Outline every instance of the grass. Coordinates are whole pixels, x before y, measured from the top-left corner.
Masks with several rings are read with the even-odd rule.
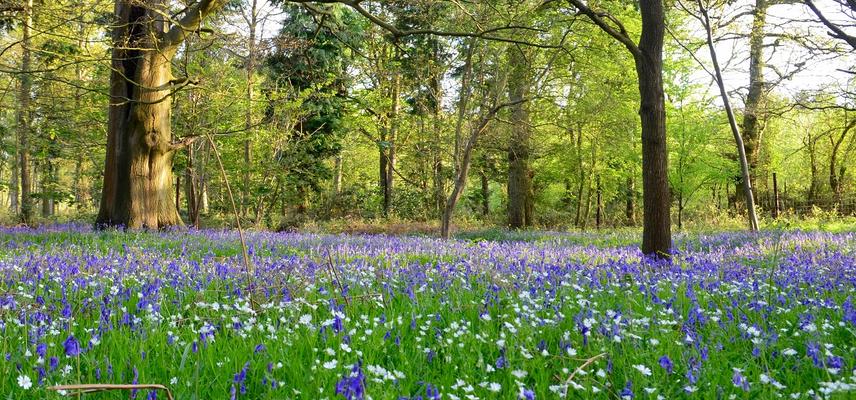
[[[363,391],[375,399],[428,398],[439,392],[446,398],[516,398],[534,393],[539,398],[618,398],[631,393],[636,397],[761,398],[828,393],[829,398],[852,398],[855,382],[853,377],[856,313],[852,304],[856,274],[856,235],[845,233],[769,231],[756,236],[741,233],[689,234],[677,237],[679,251],[673,264],[651,265],[640,261],[633,231],[604,234],[487,231],[465,234],[450,242],[423,237],[251,233],[248,238],[254,269],[248,282],[235,233],[219,231],[183,232],[93,232],[76,226],[34,229],[6,229],[0,235],[0,363],[0,398],[59,398],[47,385],[83,383],[163,384],[179,399],[359,398]],[[127,399],[128,391],[84,395],[96,399]],[[80,355],[66,356],[69,337],[80,343]],[[34,383],[26,390],[17,382],[25,376]],[[145,398],[154,392],[140,391],[136,398]],[[673,367],[660,366],[666,356]]]

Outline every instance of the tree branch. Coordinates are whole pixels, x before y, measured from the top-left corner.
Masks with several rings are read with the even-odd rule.
[[[641,51],[635,42],[630,38],[622,24],[614,17],[607,13],[603,12],[596,12],[590,8],[580,0],[569,0],[571,4],[575,6],[580,12],[588,17],[591,21],[605,32],[620,42],[636,57],[641,56]],[[604,18],[616,24],[618,30],[605,21]]]
[[[380,27],[388,32],[396,38],[417,35],[431,35],[443,37],[467,37],[478,38],[491,41],[502,42],[523,45],[537,48],[552,49],[563,48],[563,45],[556,45],[526,41],[494,35],[494,33],[505,30],[516,30],[525,29],[539,31],[534,28],[509,25],[485,29],[474,32],[450,31],[443,31],[431,29],[418,29],[402,30],[370,12],[360,5],[363,0],[287,0],[290,2],[304,5],[308,3],[337,4],[342,4],[351,8],[374,24]]]
[[[163,37],[161,45],[164,47],[171,47],[179,44],[191,33],[196,32],[204,19],[204,18],[224,5],[226,0],[200,0],[192,6],[188,7],[182,18],[177,21]]]
[[[817,7],[812,0],[804,0],[804,2],[826,27],[831,31],[829,35],[834,38],[842,40],[855,49],[856,49],[856,36],[847,34],[843,29],[825,17],[821,11]]]

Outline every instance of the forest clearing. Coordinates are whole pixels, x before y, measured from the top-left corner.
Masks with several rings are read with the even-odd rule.
[[[0,0],[0,399],[432,399],[847,399],[856,396],[856,8],[855,0],[394,0]]]

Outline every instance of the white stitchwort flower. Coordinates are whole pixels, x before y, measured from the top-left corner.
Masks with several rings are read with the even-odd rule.
[[[650,369],[650,368],[640,364],[638,364],[633,366],[633,367],[645,376],[650,376],[652,373]]]
[[[30,377],[26,375],[19,375],[17,378],[17,382],[20,387],[25,390],[31,389],[32,385],[32,381]]]

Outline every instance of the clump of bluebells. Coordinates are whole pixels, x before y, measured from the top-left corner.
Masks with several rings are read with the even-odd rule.
[[[177,398],[282,399],[472,399],[627,398],[631,399],[704,398],[848,398],[856,396],[856,235],[847,233],[801,232],[730,233],[678,237],[673,263],[652,263],[619,236],[550,233],[530,242],[442,241],[428,238],[252,233],[247,238],[251,270],[245,270],[236,234],[227,231],[99,232],[72,225],[32,229],[0,228],[0,392],[15,398],[60,398],[47,386],[77,383],[157,383],[169,386]],[[157,398],[157,393],[101,393],[99,399]]]

